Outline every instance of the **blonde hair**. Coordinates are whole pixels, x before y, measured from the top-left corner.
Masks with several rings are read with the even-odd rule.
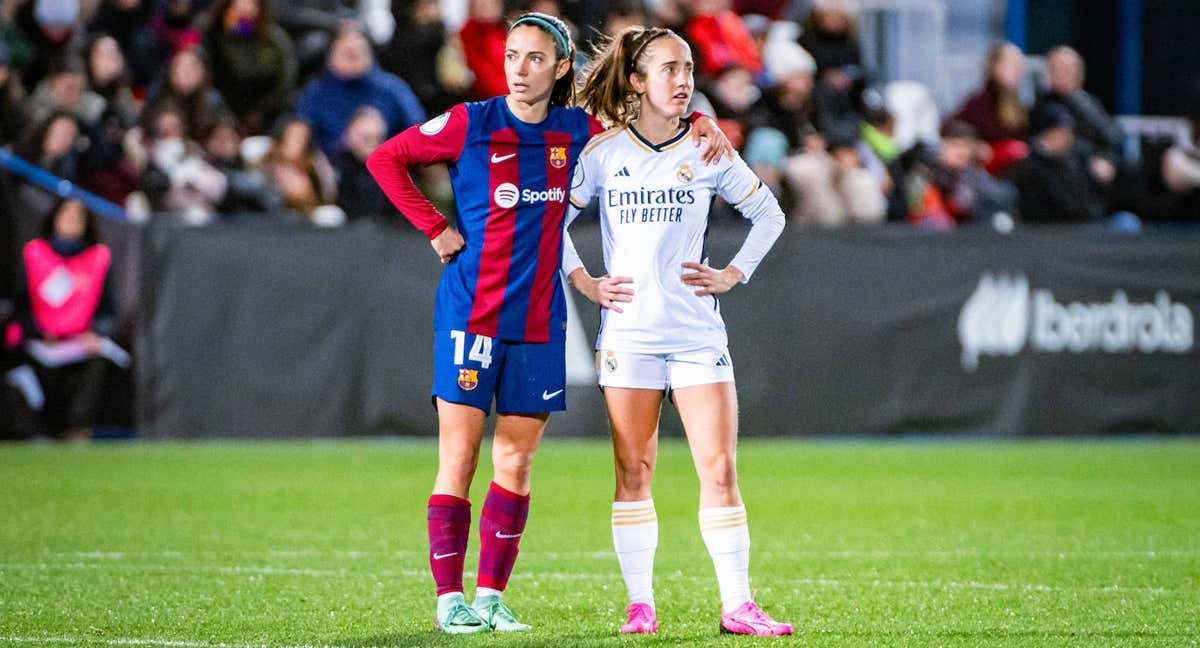
[[[643,64],[652,43],[662,37],[673,37],[683,41],[676,33],[669,29],[653,27],[630,26],[598,44],[592,60],[585,69],[585,79],[581,89],[576,93],[577,104],[609,126],[624,125],[636,119],[640,110],[641,100],[630,81],[631,74],[647,75]]]

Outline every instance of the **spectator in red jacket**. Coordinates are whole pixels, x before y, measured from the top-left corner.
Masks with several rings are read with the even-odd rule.
[[[503,0],[470,0],[470,16],[461,29],[460,35],[467,65],[475,77],[472,87],[472,92],[475,98],[480,100],[508,94],[504,66],[504,51],[508,31],[503,19]]]
[[[698,56],[698,65],[701,73],[714,79],[729,68],[742,68],[756,75],[762,70],[762,59],[754,39],[740,17],[730,9],[730,0],[699,0],[695,5],[695,14],[689,22],[686,29],[687,38],[695,46]]]
[[[994,174],[999,174],[1014,162],[1024,158],[1028,150],[1023,141],[1026,135],[1029,121],[1027,110],[1021,103],[1018,92],[1025,65],[1024,55],[1018,47],[1010,43],[1000,43],[990,50],[985,70],[985,82],[982,88],[968,99],[962,107],[945,121],[961,121],[974,127],[980,138],[991,147],[991,158],[986,165],[987,170]]]

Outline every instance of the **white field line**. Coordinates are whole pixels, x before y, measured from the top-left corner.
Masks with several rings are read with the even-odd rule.
[[[893,559],[898,558],[962,558],[975,557],[1025,559],[1058,559],[1101,560],[1114,558],[1183,559],[1200,559],[1200,550],[1129,550],[1010,552],[992,552],[976,549],[965,548],[961,549],[904,551],[890,550],[791,550],[784,552],[756,551],[754,556],[773,560],[803,558]],[[353,560],[393,556],[402,557],[427,555],[428,549],[394,550],[356,550],[280,549],[261,551],[238,551],[244,555],[261,554],[276,558],[306,558],[325,557],[344,558]],[[185,552],[177,551],[131,552],[93,550],[83,551],[48,552],[42,555],[48,558],[64,558],[80,560],[122,560],[133,557],[150,557],[180,559],[190,556],[215,556],[224,552]],[[616,557],[611,549],[586,551],[529,553],[530,557],[549,560],[577,560],[581,558],[612,560]]]
[[[377,580],[384,578],[429,578],[428,571],[421,569],[388,569],[357,572],[341,569],[290,568],[265,565],[242,565],[230,566],[163,564],[156,565],[111,563],[42,563],[0,563],[0,574],[7,570],[18,571],[123,571],[165,573],[211,573],[237,575],[266,576],[279,575],[324,578],[371,577]],[[1100,587],[1058,586],[1029,583],[1003,583],[972,581],[930,581],[867,579],[861,580],[818,578],[775,578],[771,582],[780,586],[803,587],[820,587],[842,589],[867,587],[892,589],[979,590],[1047,593],[1052,592],[1122,593],[1193,595],[1200,594],[1197,590],[1156,587],[1111,585]],[[582,580],[619,581],[619,574],[615,570],[605,573],[542,571],[519,571],[513,575],[513,580],[546,581],[575,581]],[[709,583],[710,577],[684,574],[676,572],[657,575],[659,580]],[[467,571],[464,576],[472,579],[477,574]]]

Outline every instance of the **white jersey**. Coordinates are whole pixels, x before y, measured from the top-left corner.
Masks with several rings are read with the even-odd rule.
[[[784,216],[774,195],[738,156],[706,166],[686,127],[674,138],[657,146],[648,143],[631,126],[602,133],[592,139],[579,158],[571,191],[567,225],[593,197],[599,198],[604,260],[608,276],[632,276],[633,302],[619,304],[624,313],[603,309],[596,349],[645,353],[670,353],[728,345],[716,295],[696,296],[694,287],[682,282],[683,261],[708,263],[705,245],[711,201],[719,195],[753,223],[748,239],[730,264],[742,271],[746,282],[783,229]],[[568,234],[564,239],[563,271],[567,274],[582,266]]]

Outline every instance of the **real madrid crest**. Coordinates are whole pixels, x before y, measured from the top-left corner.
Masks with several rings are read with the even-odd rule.
[[[677,179],[682,183],[689,183],[695,178],[689,164],[681,164],[677,170],[676,175]]]
[[[560,169],[565,167],[567,163],[567,147],[563,146],[553,146],[549,148],[549,161],[552,166]]]
[[[611,351],[606,351],[604,359],[604,365],[608,372],[612,373],[616,372],[618,365],[616,355]]]
[[[458,386],[465,391],[470,391],[474,389],[478,386],[478,370],[470,369],[460,369],[458,377]]]

